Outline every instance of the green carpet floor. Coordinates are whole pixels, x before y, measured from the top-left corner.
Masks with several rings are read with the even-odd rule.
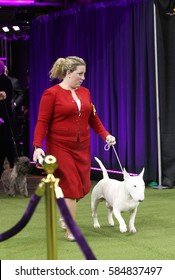
[[[104,203],[101,203],[98,210],[99,220],[101,224],[101,229],[94,229],[91,215],[90,204],[90,193],[78,203],[77,223],[81,231],[84,235],[88,243],[98,260],[175,260],[175,189],[157,190],[147,187],[145,193],[145,201],[139,205],[138,212],[136,218],[137,234],[123,233],[119,233],[117,220],[114,227],[110,227],[107,222],[107,211]],[[25,228],[21,232],[9,239],[0,243],[0,260],[42,260],[47,259],[47,251],[45,221],[45,200],[43,196],[32,218]],[[0,197],[0,233],[6,231],[18,222],[27,206],[30,198],[23,198],[19,196],[15,198],[9,198],[1,192]],[[58,223],[58,259],[63,260],[81,260],[85,259],[78,245],[74,242],[69,242],[64,239],[64,231],[60,229]],[[123,213],[123,217],[128,221],[129,213]],[[57,221],[59,217],[59,213],[57,210]]]

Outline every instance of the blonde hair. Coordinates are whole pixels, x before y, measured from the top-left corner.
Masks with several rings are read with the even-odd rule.
[[[49,73],[49,76],[51,80],[56,79],[63,79],[65,77],[68,70],[71,72],[75,71],[78,68],[76,67],[82,65],[86,66],[86,64],[84,60],[83,59],[76,56],[69,56],[65,58],[58,58],[53,65]]]

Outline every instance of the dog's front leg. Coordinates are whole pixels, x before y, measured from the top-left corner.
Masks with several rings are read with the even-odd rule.
[[[125,222],[121,215],[120,211],[118,209],[114,208],[113,207],[113,212],[115,216],[119,223],[119,226],[120,232],[125,233],[123,232],[127,232],[127,227]]]
[[[134,223],[135,223],[135,219],[137,211],[137,206],[135,209],[131,211],[131,213],[129,223],[129,232],[134,233],[136,233],[136,229]]]
[[[24,197],[28,197],[27,181],[26,177],[22,178],[23,177],[19,177],[17,183],[18,183],[18,187],[20,194],[24,196]]]

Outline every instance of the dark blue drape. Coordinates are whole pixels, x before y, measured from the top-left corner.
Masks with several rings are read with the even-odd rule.
[[[86,78],[84,85],[90,89],[93,101],[96,107],[97,112],[105,126],[117,138],[117,143],[116,148],[122,164],[129,172],[138,173],[145,167],[145,180],[149,181],[153,180],[157,180],[157,147],[156,124],[156,107],[155,92],[153,14],[152,0],[131,0],[109,1],[111,0],[92,4],[83,5],[45,16],[40,17],[33,21],[31,27],[31,122],[31,146],[33,138],[33,132],[36,122],[38,111],[38,105],[41,95],[45,89],[51,85],[48,73],[54,62],[58,57],[64,57],[70,55],[76,55],[85,59],[87,66]],[[119,165],[112,149],[108,152],[104,152],[104,142],[92,131],[91,141],[92,165],[97,166],[93,156],[99,157],[108,169],[115,169],[119,170]]]

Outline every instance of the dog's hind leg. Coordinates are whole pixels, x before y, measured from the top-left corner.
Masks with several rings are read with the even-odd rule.
[[[3,182],[3,185],[4,191],[7,195],[9,190],[8,184],[7,184]]]
[[[106,206],[108,210],[108,221],[109,225],[114,226],[113,213],[113,209],[108,202],[106,202]]]
[[[16,185],[13,184],[9,185],[8,193],[7,191],[8,196],[15,197],[15,186]]]
[[[135,219],[137,211],[137,207],[131,212],[129,222],[129,232],[134,233],[136,233],[136,229],[134,223],[135,223]]]
[[[94,228],[100,228],[100,225],[98,221],[97,208],[100,201],[99,199],[92,199],[91,202],[91,208],[94,225]]]

